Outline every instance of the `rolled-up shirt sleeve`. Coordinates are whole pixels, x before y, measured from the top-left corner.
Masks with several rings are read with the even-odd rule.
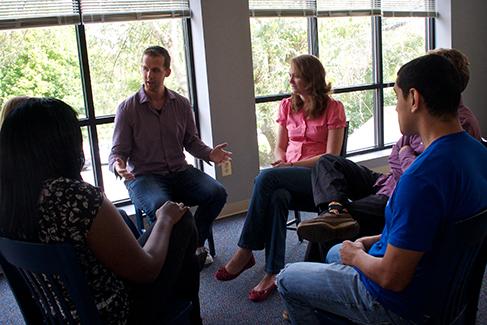
[[[184,137],[183,142],[184,148],[191,154],[195,157],[203,160],[207,162],[210,162],[209,156],[212,149],[205,144],[200,138],[197,131],[193,112],[191,108],[188,103],[185,109],[186,115],[186,125]]]

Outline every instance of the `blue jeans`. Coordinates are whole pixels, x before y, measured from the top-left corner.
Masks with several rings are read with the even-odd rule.
[[[242,230],[238,245],[242,248],[254,250],[261,250],[265,248],[265,272],[276,275],[284,266],[285,253],[286,225],[289,209],[296,209],[306,211],[316,211],[313,200],[311,181],[311,169],[302,167],[285,167],[281,168],[271,168],[261,171],[255,180],[252,196],[244,226]]]
[[[194,216],[199,235],[198,242],[199,247],[203,245],[208,236],[211,225],[214,220],[218,215],[226,202],[227,194],[225,188],[220,183],[203,172],[191,166],[188,169],[162,176],[154,174],[139,175],[134,179],[126,182],[126,186],[133,204],[138,208],[143,210],[152,221],[155,220],[155,213],[157,209],[169,200],[177,202],[182,202],[188,206],[198,206]]]
[[[314,310],[318,309],[327,313],[340,316],[358,324],[412,324],[412,323],[384,308],[367,290],[360,279],[359,273],[352,267],[341,264],[339,253],[341,243],[330,249],[326,259],[327,264],[304,262],[289,264],[279,273],[276,280],[279,292],[287,307],[292,324],[320,324]]]

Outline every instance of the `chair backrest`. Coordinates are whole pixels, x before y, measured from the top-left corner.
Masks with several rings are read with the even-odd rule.
[[[340,156],[345,157],[346,155],[347,150],[348,136],[349,125],[349,121],[347,121],[344,130],[344,136],[342,146],[340,153]]]
[[[101,320],[84,275],[81,270],[72,245],[67,243],[51,244],[31,243],[0,237],[0,263],[27,324],[102,324]],[[77,316],[69,312],[74,308],[69,306],[74,306]]]
[[[447,227],[442,238],[441,252],[434,258],[448,261],[449,266],[448,270],[438,270],[438,272],[448,272],[448,282],[439,285],[435,294],[436,299],[440,299],[439,309],[433,312],[429,323],[436,324],[475,324],[480,290],[487,260],[487,209],[474,216],[464,220],[459,221]]]

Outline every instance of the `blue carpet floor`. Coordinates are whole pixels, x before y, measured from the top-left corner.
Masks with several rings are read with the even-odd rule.
[[[254,285],[258,283],[263,275],[264,252],[255,252],[257,265],[243,273],[235,280],[228,282],[220,282],[213,278],[214,272],[231,257],[235,249],[244,219],[242,215],[217,221],[214,226],[213,230],[217,255],[213,264],[201,272],[201,285],[200,294],[203,320],[205,324],[223,325],[228,324],[289,324],[281,319],[284,306],[276,291],[267,301],[260,303],[253,303],[247,299],[247,293]],[[24,324],[23,319],[4,277],[0,275],[0,325],[11,325]],[[306,247],[306,242],[300,243],[297,238],[296,233],[288,230],[286,253],[286,262],[302,261]],[[480,300],[477,324],[487,324],[487,273],[484,277]]]

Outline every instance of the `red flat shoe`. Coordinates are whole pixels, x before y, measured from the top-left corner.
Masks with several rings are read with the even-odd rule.
[[[220,267],[214,275],[217,280],[222,281],[229,281],[234,279],[240,275],[241,273],[255,265],[255,259],[253,255],[251,255],[251,257],[244,267],[243,267],[241,271],[236,274],[229,273],[226,269],[225,266]]]
[[[260,291],[253,289],[250,291],[248,296],[249,300],[253,301],[254,302],[260,302],[266,300],[270,295],[277,287],[275,283],[273,283],[269,288]]]

